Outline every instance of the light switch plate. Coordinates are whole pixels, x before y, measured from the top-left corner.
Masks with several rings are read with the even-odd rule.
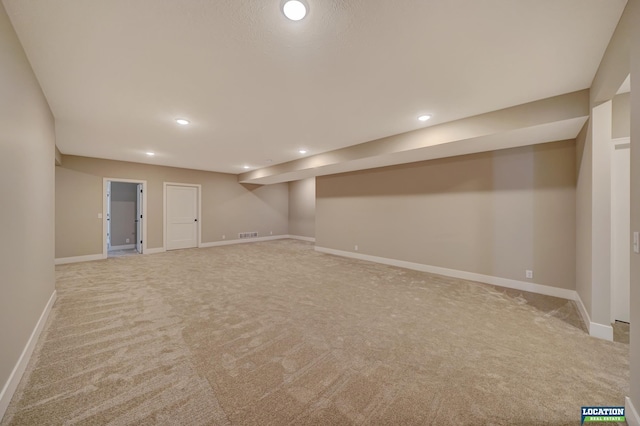
[[[636,231],[634,232],[633,233],[633,251],[636,253],[640,253],[640,233]]]

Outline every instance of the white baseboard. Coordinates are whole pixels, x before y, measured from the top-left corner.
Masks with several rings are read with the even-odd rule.
[[[350,252],[315,246],[315,250],[320,252],[358,259],[425,272],[437,274],[471,281],[475,281],[498,286],[552,296],[571,300],[575,300],[575,291],[539,284],[498,277],[463,271],[416,263]]]
[[[584,323],[586,325],[590,335],[595,337],[610,341],[613,341],[613,327],[610,325],[608,325],[592,322],[589,314],[586,309],[585,305],[577,292],[575,292],[575,299],[574,299]]]
[[[101,254],[88,255],[71,257],[63,258],[55,258],[55,264],[58,265],[73,263],[100,260],[104,259],[102,252]]]
[[[14,368],[0,393],[0,420],[2,419],[25,371],[41,332],[46,322],[50,312],[57,298],[57,292],[54,290],[41,315]]]
[[[576,292],[574,300],[577,306],[579,312],[582,318],[583,322],[586,326],[589,331],[590,329],[591,319],[582,300],[577,292]]]
[[[161,247],[157,248],[153,248],[149,249],[149,248],[145,250],[143,254],[147,255],[150,254],[155,254],[162,253],[166,251],[164,247]]]
[[[276,236],[272,236],[252,238],[242,239],[235,239],[204,243],[201,243],[199,247],[204,248],[216,247],[230,245],[255,242],[276,240],[289,238],[289,235],[278,235]]]
[[[270,241],[284,239],[293,239],[310,242],[315,242],[315,238],[293,235],[284,234],[286,235],[269,236],[265,237],[252,238],[244,239],[237,239],[220,241],[205,243],[203,243],[198,247],[203,248],[214,247],[230,245],[246,243],[258,242],[263,241]]]
[[[135,249],[137,245],[133,244],[126,244],[128,245],[112,246],[111,246],[109,250],[111,251],[114,250],[120,250]]]
[[[604,325],[599,323],[591,322],[589,324],[589,333],[591,336],[610,341],[613,341],[613,327],[610,325]]]
[[[628,426],[640,426],[640,416],[638,412],[631,401],[630,397],[625,397],[625,415]]]
[[[609,325],[592,322],[588,313],[581,299],[576,291],[539,284],[492,276],[422,264],[375,256],[315,246],[315,250],[319,252],[378,263],[425,272],[437,274],[461,279],[480,282],[497,286],[551,296],[575,301],[584,322],[588,329],[591,336],[606,340],[613,341],[613,328]]]
[[[223,246],[236,244],[285,239],[295,239],[304,241],[315,242],[315,238],[291,235],[277,235],[273,236],[243,239],[238,239],[219,241],[200,244],[199,248],[203,248]],[[98,254],[55,259],[55,265],[82,262],[91,261],[104,259],[103,254]],[[145,255],[156,254],[166,252],[165,247],[159,247],[157,248],[147,248],[144,253]],[[135,248],[135,244],[128,246],[112,246],[111,250]]]
[[[294,239],[304,241],[311,242],[315,243],[316,239],[312,237],[299,236],[295,235],[288,235],[287,237],[290,239]]]
[[[236,239],[205,243],[200,244],[199,248],[204,248],[255,242],[276,240],[283,239],[295,239],[304,241],[315,242],[315,238],[291,235],[279,235],[275,236],[271,236],[245,239]],[[55,259],[55,265],[91,261],[105,259],[101,253],[96,255],[89,255]],[[160,247],[158,248],[147,248],[144,253],[145,255],[156,254],[166,252],[165,247]],[[124,246],[112,246],[110,250],[130,249],[135,247],[135,245],[128,245]]]

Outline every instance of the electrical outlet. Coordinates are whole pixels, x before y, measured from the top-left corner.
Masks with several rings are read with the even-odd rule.
[[[270,235],[273,235],[273,231],[270,231]]]
[[[226,235],[222,235],[222,238],[223,240],[226,239]]]
[[[102,219],[103,217],[102,213],[98,213],[97,216],[99,219]]]
[[[532,279],[533,277],[533,271],[531,270],[526,270],[525,273],[527,279]]]
[[[128,238],[126,238],[125,241],[126,243],[130,243],[130,239]]]
[[[354,248],[355,251],[358,251],[358,245],[355,245]]]
[[[633,232],[633,251],[636,253],[640,253],[640,233],[636,231],[637,232]]]

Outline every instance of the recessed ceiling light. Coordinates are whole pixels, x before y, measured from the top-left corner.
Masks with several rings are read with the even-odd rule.
[[[180,125],[186,125],[190,124],[190,121],[185,119],[176,119],[175,121]]]
[[[418,120],[424,122],[428,121],[431,117],[431,115],[420,115],[418,118]]]
[[[299,152],[301,154],[306,154],[308,151],[304,149],[300,149]]]
[[[146,155],[149,156],[155,156],[155,153],[153,152],[146,152]]]
[[[302,19],[306,16],[307,10],[305,4],[300,1],[296,0],[289,0],[284,4],[283,8],[283,12],[287,18],[294,21],[298,21]]]
[[[246,165],[242,167],[245,169],[250,169],[250,166]]]

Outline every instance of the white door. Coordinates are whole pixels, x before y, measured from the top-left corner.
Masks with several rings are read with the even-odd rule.
[[[136,249],[138,253],[142,253],[142,237],[143,239],[142,230],[143,212],[142,208],[143,204],[143,184],[137,184],[137,189],[136,212]]]
[[[166,190],[166,214],[167,250],[179,249],[197,247],[198,243],[198,188],[191,186],[167,185]]]
[[[612,156],[612,240],[612,313],[613,319],[626,322],[630,322],[630,252],[631,248],[630,223],[630,151],[628,142],[624,144],[616,144]]]

